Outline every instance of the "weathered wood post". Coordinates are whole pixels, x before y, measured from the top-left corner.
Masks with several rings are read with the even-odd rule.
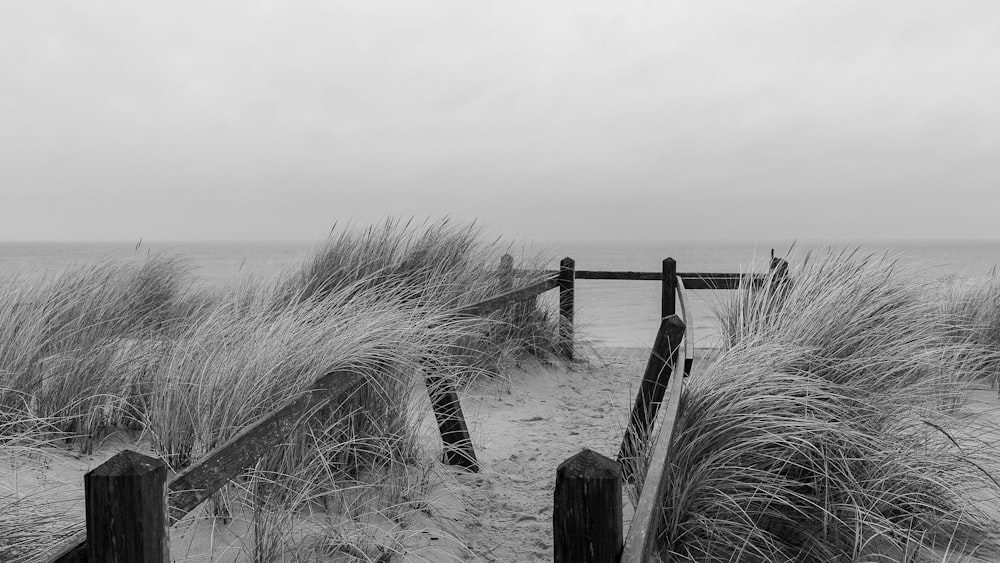
[[[772,257],[769,268],[769,285],[768,289],[769,293],[772,297],[783,298],[789,289],[790,280],[788,274],[788,270],[789,266],[787,261],[780,258]]]
[[[772,256],[769,267],[772,278],[772,284],[776,282],[785,280],[788,275],[788,269],[789,265],[787,261],[781,258],[774,257]]]
[[[618,563],[623,543],[622,510],[622,475],[619,463],[589,449],[585,449],[558,465],[554,495],[553,518],[554,563]]]
[[[512,290],[513,286],[513,257],[509,254],[505,254],[501,257],[498,271],[499,281],[499,293],[506,293]]]
[[[84,476],[87,541],[86,552],[88,562],[128,563],[133,562],[166,563],[170,562],[166,499],[166,462],[128,450],[124,450]]]
[[[661,319],[676,314],[676,292],[677,288],[676,271],[676,261],[672,258],[667,257],[662,263],[662,276]]]
[[[500,265],[498,270],[499,280],[499,293],[504,294],[513,290],[515,278],[514,273],[514,263],[513,258],[510,254],[506,254],[501,257]],[[529,315],[535,304],[535,298],[533,297],[523,302],[517,302],[510,305],[511,317],[515,325],[523,320]]]
[[[675,314],[662,320],[639,388],[618,455],[618,460],[622,466],[625,479],[632,481],[636,470],[636,459],[645,448],[651,430],[670,378],[685,330],[685,326],[682,320]]]
[[[455,387],[452,381],[446,377],[428,374],[425,378],[425,382],[439,429],[442,441],[444,464],[461,467],[472,472],[479,472],[479,467],[473,444]]]
[[[563,354],[568,360],[573,360],[574,320],[574,296],[575,262],[572,258],[568,257],[561,260],[558,279],[559,289],[559,308],[560,312],[559,327],[559,338]]]

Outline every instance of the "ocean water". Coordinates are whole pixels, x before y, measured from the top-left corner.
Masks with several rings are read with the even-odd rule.
[[[557,268],[559,257],[574,257],[577,269],[606,270],[661,271],[663,258],[673,257],[679,272],[731,272],[766,270],[772,247],[778,256],[789,256],[792,266],[808,252],[828,247],[857,249],[864,253],[888,253],[915,276],[927,280],[950,276],[969,279],[990,275],[1000,261],[1000,241],[903,241],[800,242],[766,241],[698,241],[568,242],[546,241],[530,244],[534,252],[552,257],[551,268]],[[16,275],[31,278],[69,265],[96,261],[104,258],[129,259],[164,250],[185,257],[199,281],[219,287],[244,277],[271,278],[299,264],[317,243],[311,242],[192,242],[21,243],[0,243],[0,279]],[[650,347],[659,323],[660,282],[639,282],[580,280],[576,284],[576,318],[578,335],[596,345]],[[692,313],[696,346],[714,346],[718,336],[715,311],[732,293],[728,291],[689,291],[689,307]],[[555,302],[555,292],[548,293],[547,299]]]
[[[965,279],[972,279],[990,275],[1000,261],[1000,241],[792,241],[788,240],[716,241],[637,241],[628,243],[576,242],[553,243],[550,247],[559,257],[568,256],[574,258],[577,269],[600,270],[662,271],[662,260],[669,257],[676,259],[678,272],[726,272],[767,271],[772,248],[776,256],[787,257],[792,266],[811,252],[825,252],[831,249],[855,250],[863,254],[886,254],[897,261],[900,269],[919,279],[930,280],[952,276]],[[660,304],[660,282],[637,282],[580,280],[575,283],[576,321],[578,332],[595,344],[646,348],[651,346],[659,324]],[[719,333],[716,311],[733,295],[729,290],[699,290],[686,292],[696,347],[714,347],[718,345]]]

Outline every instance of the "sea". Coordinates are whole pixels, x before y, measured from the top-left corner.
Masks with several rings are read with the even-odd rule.
[[[809,253],[846,249],[868,254],[887,254],[916,278],[927,280],[950,277],[972,280],[993,275],[1000,260],[1000,240],[894,240],[810,241],[770,240],[637,240],[629,241],[528,241],[514,248],[525,247],[524,255],[551,257],[550,267],[556,269],[560,258],[572,256],[578,269],[599,270],[661,271],[664,258],[675,258],[678,272],[731,272],[766,271],[772,251],[777,256],[786,257],[793,267]],[[130,242],[0,242],[0,278],[32,279],[68,266],[108,259],[133,259],[157,252],[175,253],[187,261],[199,282],[219,287],[243,278],[269,279],[293,269],[310,255],[317,242],[178,242],[134,241]],[[578,280],[576,284],[576,327],[581,342],[589,345],[646,348],[651,346],[659,322],[661,285],[657,282]],[[715,347],[718,342],[717,310],[733,295],[730,291],[701,290],[687,292],[696,347]],[[554,305],[555,291],[545,297]]]

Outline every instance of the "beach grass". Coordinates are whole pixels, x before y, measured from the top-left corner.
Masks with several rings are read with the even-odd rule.
[[[362,229],[334,229],[329,237],[318,245],[299,267],[292,269],[279,286],[277,293],[279,303],[316,298],[336,289],[351,288],[361,293],[374,286],[396,286],[406,292],[406,301],[416,307],[426,303],[457,309],[516,288],[543,280],[545,260],[539,252],[528,249],[515,250],[510,243],[487,239],[478,225],[452,221],[448,219],[420,223],[389,219],[381,224]],[[481,320],[478,330],[458,342],[453,352],[473,368],[482,368],[495,374],[514,357],[527,352],[542,359],[555,358],[557,351],[555,321],[547,309],[530,302],[509,307],[491,314]],[[515,254],[518,276],[504,277],[500,271],[501,257],[509,253]]]
[[[445,221],[419,225],[392,220],[367,230],[341,230],[319,245],[315,254],[274,282],[249,279],[212,291],[196,285],[183,259],[163,254],[71,267],[29,283],[5,282],[0,291],[0,455],[14,460],[24,452],[59,456],[67,440],[82,453],[97,452],[106,436],[121,434],[130,442],[166,460],[174,471],[187,466],[330,371],[347,370],[363,375],[365,381],[346,401],[303,414],[295,433],[180,523],[187,530],[223,528],[240,538],[204,548],[239,553],[238,560],[308,559],[335,552],[375,559],[400,548],[387,529],[399,531],[408,514],[419,509],[420,480],[412,477],[434,463],[416,440],[422,412],[413,412],[413,393],[423,392],[424,375],[455,384],[480,374],[500,374],[503,365],[526,351],[544,357],[554,347],[555,331],[539,304],[519,305],[483,318],[454,315],[454,309],[534,280],[506,280],[498,275],[500,256],[511,248],[498,242],[483,242],[478,227]],[[66,512],[37,512],[52,521],[25,529],[0,520],[0,546],[18,545],[15,560],[29,560],[61,536],[48,532],[66,523]],[[11,514],[46,504],[15,491],[0,500]]]
[[[794,261],[789,279],[768,276],[763,283],[736,291],[720,312],[724,345],[719,357],[694,375],[685,389],[671,449],[659,550],[670,557],[696,561],[938,561],[973,556],[994,560],[1000,555],[996,448],[982,437],[997,430],[987,419],[966,414],[960,408],[970,386],[981,381],[996,351],[975,338],[936,298],[932,285],[913,281],[887,256],[832,250]]]
[[[57,420],[59,429],[68,436],[78,436],[80,448],[86,451],[93,445],[89,439],[107,427],[136,427],[134,404],[139,383],[136,379],[155,347],[131,345],[137,342],[159,342],[184,319],[173,317],[180,295],[188,283],[186,266],[177,258],[167,255],[155,255],[143,260],[120,262],[105,260],[95,264],[69,267],[30,284],[8,279],[0,289],[0,404],[13,409],[23,407],[30,417]]]

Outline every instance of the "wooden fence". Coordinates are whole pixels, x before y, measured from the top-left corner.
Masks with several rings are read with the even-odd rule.
[[[554,562],[559,563],[642,563],[651,559],[659,529],[661,505],[666,483],[664,475],[668,467],[668,452],[679,413],[684,379],[691,374],[693,355],[692,318],[686,305],[685,289],[735,289],[748,282],[760,287],[769,282],[775,286],[787,282],[788,265],[785,260],[773,257],[773,250],[769,276],[725,273],[694,274],[676,273],[676,262],[670,258],[664,259],[662,272],[576,272],[576,279],[656,280],[662,282],[661,321],[616,460],[586,449],[564,461],[557,469],[554,495],[553,526]],[[622,508],[622,488],[625,481],[642,484],[632,520],[627,534],[623,533]],[[656,422],[657,410],[665,402],[666,406],[655,441],[650,447],[648,441]],[[683,320],[675,312],[679,302]],[[649,463],[643,468],[641,459],[647,459]]]
[[[691,371],[690,330],[684,339],[685,325],[675,313],[678,299],[685,310],[682,289],[733,289],[748,279],[746,275],[722,273],[677,273],[674,259],[664,259],[662,272],[607,272],[576,270],[574,259],[564,258],[557,272],[542,272],[539,281],[457,310],[455,314],[484,316],[515,303],[529,301],[550,290],[559,288],[559,346],[565,358],[573,360],[574,280],[655,280],[663,283],[661,311],[663,317],[617,462],[585,449],[559,466],[555,502],[556,561],[615,561],[622,550],[621,502],[622,466],[628,479],[637,478],[638,468],[632,464],[650,432],[665,391],[667,398],[666,419],[653,450],[653,463],[647,468],[639,507],[624,546],[624,555],[648,553],[655,530],[655,510],[672,421],[676,414],[682,375]],[[99,561],[165,563],[169,560],[168,528],[282,442],[309,414],[325,405],[345,403],[364,382],[362,375],[348,371],[333,371],[318,378],[310,388],[280,406],[167,481],[165,462],[132,451],[124,450],[84,476],[86,527],[46,560],[51,563]],[[478,472],[478,463],[455,388],[449,380],[428,373],[426,383],[442,439],[444,462]],[[512,288],[516,274],[511,256],[504,256],[498,270],[501,289]],[[677,357],[682,342],[688,343],[682,362]],[[617,518],[617,525],[607,523],[608,514]]]

